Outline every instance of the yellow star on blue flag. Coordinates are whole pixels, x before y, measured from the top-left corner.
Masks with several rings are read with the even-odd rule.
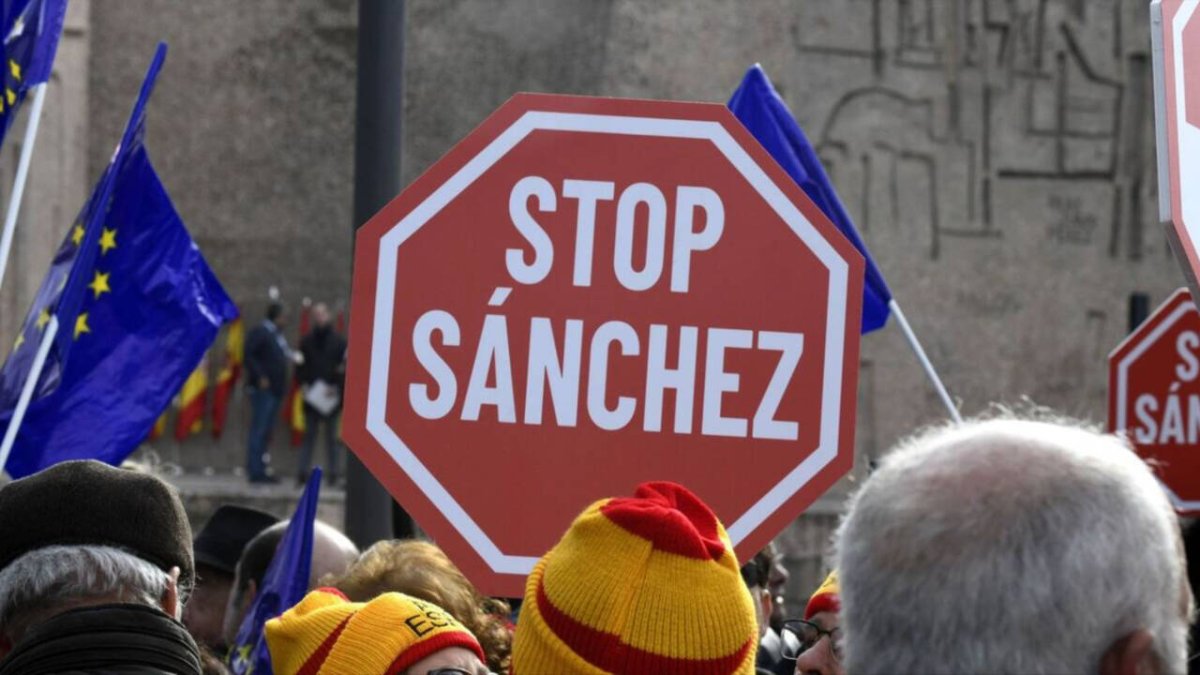
[[[137,447],[210,346],[222,324],[235,318],[238,312],[192,240],[157,175],[143,146],[145,106],[166,50],[160,46],[116,154],[60,246],[28,312],[15,347],[0,370],[0,435],[12,424],[17,398],[30,375],[37,347],[50,336],[50,325],[59,326],[5,468],[12,477],[24,476],[63,460],[91,458],[118,465]]]
[[[0,35],[5,35],[0,51],[0,85],[4,93],[0,100],[0,144],[12,123],[21,104],[34,86],[44,83],[49,79],[65,18],[67,0],[9,0],[0,4]]]

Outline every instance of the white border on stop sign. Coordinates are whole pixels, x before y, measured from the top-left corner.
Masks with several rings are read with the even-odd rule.
[[[1116,419],[1113,431],[1120,433],[1128,431],[1127,409],[1129,396],[1128,391],[1128,372],[1133,363],[1139,358],[1189,311],[1195,311],[1195,305],[1191,302],[1185,302],[1171,312],[1149,333],[1139,341],[1137,346],[1117,364]],[[1200,501],[1184,501],[1160,479],[1159,483],[1167,494],[1174,507],[1180,511],[1200,511]],[[1188,294],[1187,289],[1179,289],[1160,305],[1160,308],[1177,301],[1179,296]],[[1110,354],[1115,354],[1124,348],[1130,340],[1134,339],[1136,334],[1131,334],[1116,347]]]
[[[819,440],[818,448],[729,526],[727,532],[735,546],[803,487],[837,456],[840,432],[843,355],[849,275],[848,264],[719,122],[594,114],[531,111],[524,114],[388,231],[380,242],[366,424],[370,433],[494,571],[501,574],[528,575],[538,558],[504,554],[471,517],[385,422],[396,283],[396,253],[399,246],[533,130],[547,130],[710,140],[828,269],[830,276]]]

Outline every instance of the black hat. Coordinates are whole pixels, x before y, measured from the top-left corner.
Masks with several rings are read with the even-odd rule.
[[[182,504],[174,488],[159,478],[146,473],[115,468],[94,460],[63,462],[0,488],[0,571],[27,552],[54,545],[103,545],[124,549],[166,571],[173,567],[180,567],[180,586],[187,588],[195,582],[190,527]]]
[[[245,546],[257,533],[280,521],[275,516],[255,509],[232,505],[222,505],[213,514],[195,538],[193,547],[196,564],[208,566],[232,575]]]

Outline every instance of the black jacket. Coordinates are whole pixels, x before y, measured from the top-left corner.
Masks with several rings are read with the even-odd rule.
[[[287,385],[288,355],[280,345],[276,334],[263,322],[248,333],[245,344],[244,364],[247,378],[246,382],[248,387],[257,388],[262,377],[269,379],[269,390],[278,397],[283,397]]]
[[[117,604],[79,608],[56,616],[35,627],[0,663],[0,675],[202,675],[200,655],[196,644],[181,624],[157,609],[140,605]]]
[[[344,378],[344,363],[347,345],[346,340],[329,326],[324,329],[315,329],[303,337],[300,343],[300,350],[303,356],[303,364],[297,368],[297,376],[302,384],[312,384],[315,380],[320,379],[341,389]]]

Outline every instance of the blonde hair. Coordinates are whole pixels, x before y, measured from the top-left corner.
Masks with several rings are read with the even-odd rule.
[[[366,602],[385,592],[401,592],[435,604],[444,609],[475,635],[487,656],[488,666],[493,672],[507,672],[510,664],[512,635],[508,622],[510,608],[506,602],[482,596],[441,550],[432,543],[416,540],[391,540],[377,542],[362,554],[342,576],[322,579],[322,584],[335,587],[355,602]]]

